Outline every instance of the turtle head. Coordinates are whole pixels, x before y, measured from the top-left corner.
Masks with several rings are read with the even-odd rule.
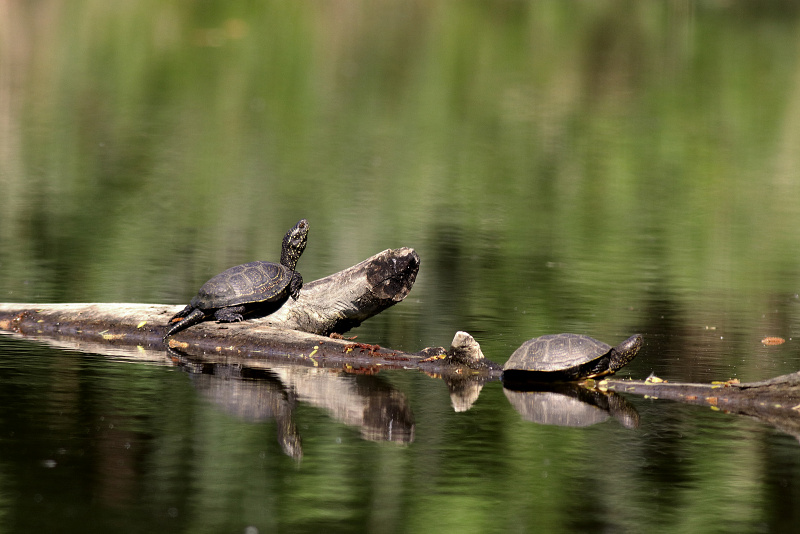
[[[296,225],[289,230],[283,239],[280,263],[292,271],[295,270],[298,261],[306,246],[309,227],[309,222],[305,219],[301,219]]]
[[[612,357],[609,369],[609,373],[614,373],[634,359],[642,345],[642,336],[637,334],[632,336],[618,345],[612,351],[616,353]]]

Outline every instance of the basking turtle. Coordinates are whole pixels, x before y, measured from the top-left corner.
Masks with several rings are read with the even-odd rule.
[[[572,381],[612,374],[631,361],[636,355],[642,344],[642,335],[635,335],[613,347],[587,336],[572,334],[544,335],[527,341],[515,351],[503,367],[504,372],[503,377],[504,381]]]
[[[277,307],[290,296],[296,300],[303,283],[302,276],[295,269],[298,261],[306,246],[309,226],[307,219],[302,219],[288,231],[283,240],[280,263],[261,261],[250,262],[230,268],[207,281],[200,289],[198,293],[184,309],[173,316],[164,338],[206,319],[212,315],[219,322],[235,322],[243,320],[243,315],[260,309],[267,310],[270,306]]]

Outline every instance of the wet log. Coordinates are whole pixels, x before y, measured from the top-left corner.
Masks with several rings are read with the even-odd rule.
[[[656,398],[673,400],[693,404],[712,406],[722,409],[746,408],[750,411],[765,407],[783,407],[797,412],[800,408],[800,373],[793,373],[758,382],[740,383],[735,380],[705,384],[662,381],[652,376],[646,380],[626,380],[611,378],[601,381],[600,386],[611,390]]]
[[[443,380],[449,388],[454,410],[465,411],[477,400],[484,383],[503,378],[501,366],[483,357],[479,344],[466,332],[457,332],[448,350],[441,347],[428,348],[416,353],[407,353],[349,339],[324,335],[344,331],[404,299],[414,282],[419,266],[419,258],[411,248],[385,251],[348,269],[305,285],[297,301],[289,300],[278,312],[239,323],[218,324],[210,320],[177,333],[165,344],[162,337],[169,319],[181,306],[138,304],[0,304],[0,332],[49,344],[60,348],[96,353],[129,360],[168,364],[195,362],[218,365],[237,365],[255,369],[272,369],[276,363],[341,371],[356,374],[374,374],[384,369],[416,369]],[[714,409],[754,416],[800,438],[800,372],[760,382],[746,383],[727,382],[707,384],[667,383],[651,379],[640,381],[609,378],[591,385],[600,389],[708,406]]]

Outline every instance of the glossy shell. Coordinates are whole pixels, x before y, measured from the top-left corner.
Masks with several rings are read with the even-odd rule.
[[[587,336],[572,334],[556,334],[543,336],[527,341],[514,352],[504,366],[504,370],[510,369],[536,371],[560,371],[583,365],[608,354],[612,347],[604,343]]]
[[[606,344],[589,337],[575,334],[558,334],[544,336],[527,341],[513,353],[504,366],[503,379],[505,385],[522,382],[574,381],[603,376],[614,373],[634,359],[642,345],[642,336],[637,333],[613,348]]]
[[[233,267],[213,277],[202,286],[191,302],[191,307],[205,310],[245,304],[275,301],[287,296],[292,274],[287,268],[280,264],[263,261],[255,261]]]

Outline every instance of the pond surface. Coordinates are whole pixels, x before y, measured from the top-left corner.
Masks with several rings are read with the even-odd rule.
[[[464,2],[281,2],[127,3],[124,10],[85,0],[8,4],[0,24],[0,302],[139,302],[185,304],[205,280],[228,267],[256,259],[277,260],[282,234],[303,216],[310,221],[309,245],[297,266],[307,282],[341,270],[383,249],[412,246],[422,258],[419,276],[407,299],[351,332],[364,342],[409,351],[448,344],[458,329],[472,333],[487,357],[502,364],[523,341],[547,333],[576,332],[613,344],[641,332],[645,346],[619,376],[642,379],[653,373],[669,381],[760,380],[800,370],[800,9],[793,3]],[[166,355],[146,359],[107,356],[0,335],[0,531],[7,532],[449,532],[789,532],[800,522],[800,445],[797,438],[757,420],[661,400],[625,396],[626,415],[598,415],[596,424],[573,428],[533,422],[498,382],[487,383],[468,404],[455,404],[444,381],[411,370],[368,375],[177,365]],[[782,337],[785,344],[764,345],[766,336]]]

